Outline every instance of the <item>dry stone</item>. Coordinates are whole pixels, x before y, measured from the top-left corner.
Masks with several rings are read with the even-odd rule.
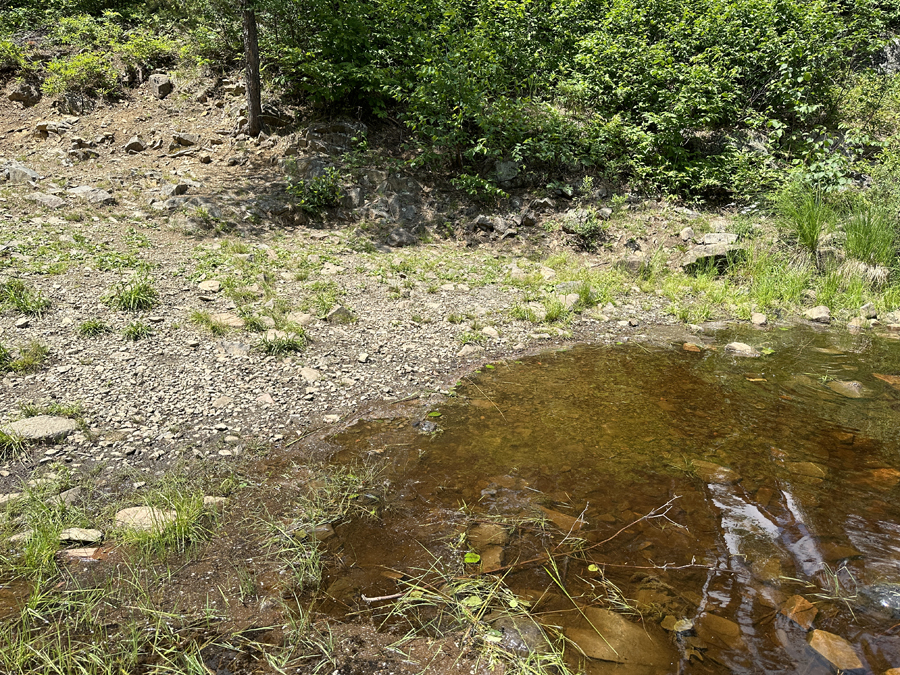
[[[60,541],[65,543],[72,542],[91,544],[100,542],[103,537],[102,531],[94,529],[78,528],[68,528],[61,531],[59,535]]]
[[[813,308],[803,313],[804,318],[808,319],[808,320],[820,323],[830,323],[831,319],[830,310],[827,306],[821,305]]]
[[[125,508],[115,514],[115,527],[141,531],[162,532],[169,524],[174,523],[178,514],[174,511],[145,506]]]
[[[3,431],[27,440],[39,442],[61,440],[78,428],[77,422],[69,418],[45,415],[40,415],[10,423],[4,427]]]
[[[162,99],[172,92],[173,88],[173,84],[168,76],[161,74],[154,74],[150,76],[148,81],[151,93],[158,99]]]

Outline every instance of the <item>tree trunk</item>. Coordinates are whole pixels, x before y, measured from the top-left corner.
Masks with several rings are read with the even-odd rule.
[[[246,70],[249,136],[258,136],[261,130],[261,97],[259,52],[256,17],[249,0],[241,0],[243,20],[243,37],[245,56]]]

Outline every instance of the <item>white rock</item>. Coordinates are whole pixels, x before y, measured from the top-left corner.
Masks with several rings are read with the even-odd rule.
[[[27,440],[38,441],[53,441],[63,439],[78,428],[77,422],[69,418],[45,415],[39,415],[14,422],[2,427],[3,431]]]

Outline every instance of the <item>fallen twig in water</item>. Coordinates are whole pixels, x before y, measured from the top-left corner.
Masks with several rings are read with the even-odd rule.
[[[371,598],[361,594],[361,599],[365,602],[370,603],[398,599],[404,596],[406,592],[399,592],[393,594],[381,596],[371,597]]]

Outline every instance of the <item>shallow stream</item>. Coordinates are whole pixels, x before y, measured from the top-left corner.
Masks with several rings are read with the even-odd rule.
[[[488,366],[459,384],[457,397],[414,426],[394,421],[361,421],[336,438],[343,461],[372,455],[390,460],[393,487],[380,521],[359,521],[337,528],[346,555],[344,572],[332,582],[331,597],[386,593],[397,589],[382,571],[429,565],[435,538],[464,551],[464,539],[449,540],[447,522],[496,519],[516,525],[504,546],[481,551],[484,565],[507,568],[506,584],[526,597],[551,587],[544,565],[516,565],[542,554],[549,538],[533,525],[536,515],[545,517],[556,547],[564,536],[583,553],[558,560],[566,591],[581,601],[606,605],[621,596],[642,615],[647,633],[675,654],[671,673],[830,673],[835,667],[807,644],[814,628],[847,640],[864,671],[879,673],[900,665],[900,603],[894,595],[900,576],[900,341],[848,334],[796,329],[713,334],[701,346],[626,344],[608,347],[581,347]],[[756,359],[729,355],[723,346],[737,339],[767,353]],[[797,594],[816,606],[792,621],[784,605]],[[606,673],[612,664],[590,660],[587,670]],[[670,502],[664,514],[639,519]]]

